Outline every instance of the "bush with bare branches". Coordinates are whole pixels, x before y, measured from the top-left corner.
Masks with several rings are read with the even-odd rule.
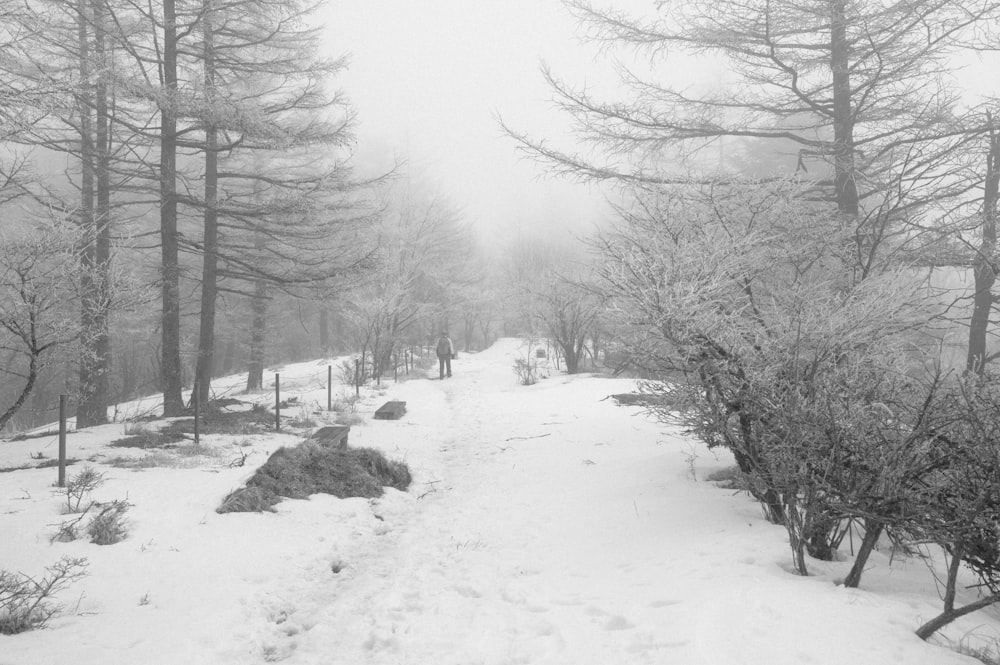
[[[85,575],[87,564],[87,559],[64,557],[46,569],[46,574],[39,579],[23,574],[0,570],[0,634],[10,635],[44,627],[50,618],[60,611],[61,607],[54,603],[54,596]]]

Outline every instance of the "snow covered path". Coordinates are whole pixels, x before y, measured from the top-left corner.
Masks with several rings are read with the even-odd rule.
[[[637,533],[666,536],[665,524],[653,528],[647,502],[664,500],[658,494],[675,479],[664,477],[667,451],[655,449],[656,430],[643,419],[631,418],[606,397],[624,383],[597,379],[560,385],[559,377],[528,388],[512,382],[512,361],[483,365],[456,362],[456,376],[410,397],[402,386],[398,395],[409,402],[406,424],[372,423],[372,427],[399,428],[412,445],[425,446],[414,469],[419,505],[403,514],[390,532],[346,571],[336,597],[289,662],[322,662],[323,655],[337,655],[337,662],[442,663],[622,662],[624,654],[639,656],[685,644],[684,628],[668,591],[648,584],[647,567],[662,566],[660,554],[634,550]],[[569,411],[556,410],[539,392],[572,389],[576,392]],[[622,493],[620,482],[608,482],[607,475],[634,477],[636,485]],[[413,428],[432,429],[437,435],[406,436]],[[499,384],[508,386],[500,392],[486,388]],[[352,579],[354,566],[364,569]]]
[[[303,665],[346,663],[452,665],[538,663],[592,664],[643,663],[711,664],[744,663],[934,663],[967,662],[957,654],[921,643],[904,620],[892,627],[895,639],[885,639],[887,626],[881,600],[864,591],[843,590],[822,579],[804,579],[789,573],[785,531],[763,521],[752,501],[690,477],[695,463],[699,474],[724,464],[679,437],[664,437],[663,428],[632,409],[620,408],[608,395],[633,389],[632,381],[557,375],[528,388],[517,384],[511,370],[517,347],[458,360],[454,379],[394,386],[391,397],[408,401],[408,415],[400,422],[373,422],[351,434],[353,445],[376,445],[409,461],[416,480],[408,495],[392,494],[378,507],[386,532],[350,555],[334,585],[325,588],[305,631],[277,659]],[[856,642],[831,629],[849,614]]]
[[[95,500],[129,497],[130,537],[114,546],[48,542],[54,525],[62,519],[52,468],[0,473],[0,568],[36,575],[62,554],[88,558],[90,574],[60,599],[68,608],[45,629],[0,638],[0,665],[259,665],[276,661],[293,665],[646,665],[789,665],[830,664],[974,665],[974,660],[915,638],[914,629],[940,610],[932,578],[921,562],[876,552],[859,591],[837,586],[851,562],[810,562],[811,577],[792,575],[785,529],[764,522],[754,501],[704,481],[706,474],[731,462],[608,397],[635,389],[633,380],[555,374],[533,386],[520,386],[513,372],[514,359],[529,352],[520,340],[502,340],[486,351],[457,358],[454,378],[441,381],[416,376],[365,397],[359,411],[369,414],[387,399],[406,400],[408,413],[399,421],[370,420],[350,430],[350,445],[375,447],[409,464],[415,480],[407,493],[389,489],[380,500],[338,499],[326,495],[280,502],[275,513],[217,515],[214,506],[254,470],[226,464],[242,450],[258,465],[277,447],[302,440],[289,432],[212,439],[219,452],[193,467],[151,466],[136,470],[111,463],[124,449],[108,447],[124,426],[110,425],[73,436],[72,453],[95,464],[108,478]],[[298,396],[303,414],[326,420],[326,361],[282,367],[282,385]],[[996,611],[973,614],[948,627],[949,639],[989,644],[1000,636]],[[0,466],[13,467],[54,446],[54,439],[32,439],[0,447]]]

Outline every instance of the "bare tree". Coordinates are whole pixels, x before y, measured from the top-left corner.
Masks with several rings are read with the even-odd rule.
[[[373,376],[383,370],[404,341],[416,342],[428,334],[434,335],[432,327],[447,325],[451,299],[466,278],[467,268],[474,260],[470,231],[462,223],[459,212],[440,196],[424,196],[422,192],[396,190],[388,193],[389,201],[380,224],[374,229],[379,268],[350,299],[357,343],[365,356],[371,358]]]
[[[988,362],[997,356],[987,354],[987,337],[996,300],[993,290],[997,274],[997,210],[1000,187],[1000,138],[992,121],[992,115],[988,115],[989,128],[985,176],[983,184],[982,209],[974,218],[979,222],[976,226],[980,236],[979,245],[974,251],[972,266],[974,280],[973,307],[969,325],[969,337],[966,367],[967,371],[983,374]]]
[[[927,232],[930,202],[939,218],[956,207],[980,180],[963,171],[964,147],[988,129],[980,122],[959,123],[958,93],[948,85],[948,58],[976,41],[979,30],[1000,18],[1000,2],[922,0],[894,3],[852,3],[845,0],[735,0],[658,3],[656,14],[644,19],[585,0],[565,0],[591,38],[610,47],[621,46],[649,55],[652,74],[622,67],[626,98],[607,100],[543,70],[561,108],[569,115],[579,136],[594,146],[594,158],[585,158],[508,128],[508,132],[532,155],[545,161],[557,172],[584,179],[683,184],[704,177],[668,167],[670,160],[689,163],[701,150],[720,141],[754,141],[756,146],[790,152],[793,167],[815,183],[802,195],[829,201],[854,224],[859,271],[877,270],[888,240],[894,252],[918,252],[939,235]],[[661,63],[674,52],[717,58],[735,80],[725,88],[705,86],[691,94],[660,81]]]
[[[604,303],[597,290],[587,284],[571,279],[564,275],[552,274],[549,280],[533,291],[535,302],[535,315],[542,325],[542,330],[560,349],[566,364],[566,373],[575,374],[581,370],[587,342],[594,330],[595,325]]]
[[[79,273],[75,266],[79,233],[67,224],[48,224],[37,230],[22,226],[19,230],[7,230],[0,238],[0,335],[0,351],[8,355],[1,372],[21,387],[12,402],[0,414],[0,428],[4,427],[25,403],[54,349],[76,340],[80,333],[80,323],[72,308],[79,293]]]

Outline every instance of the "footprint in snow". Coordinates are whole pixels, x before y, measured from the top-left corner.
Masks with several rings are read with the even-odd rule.
[[[656,608],[660,608],[667,607],[679,604],[681,601],[669,600],[661,600],[650,603],[650,607]]]
[[[604,628],[609,631],[615,631],[632,629],[636,626],[630,622],[624,617],[620,615],[614,615],[604,624]]]

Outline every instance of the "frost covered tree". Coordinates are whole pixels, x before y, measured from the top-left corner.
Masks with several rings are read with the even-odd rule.
[[[982,180],[963,171],[962,154],[969,142],[987,130],[985,123],[963,118],[956,86],[949,79],[950,58],[977,45],[1000,16],[1000,2],[926,0],[884,3],[837,0],[783,0],[662,2],[646,17],[587,0],[565,1],[584,27],[585,35],[610,49],[621,48],[649,56],[636,67],[621,66],[624,96],[605,99],[592,88],[576,85],[544,70],[559,105],[571,119],[577,135],[593,147],[587,157],[558,149],[551,143],[508,129],[526,151],[572,177],[623,182],[686,183],[704,176],[672,168],[671,162],[706,165],[705,149],[721,141],[752,142],[753,150],[783,151],[791,157],[785,175],[795,170],[815,184],[801,195],[826,201],[852,220],[858,240],[858,271],[878,271],[886,241],[892,240],[892,251],[922,255],[937,235],[926,233],[929,215],[938,216],[955,205]],[[690,91],[671,85],[667,76],[674,55],[688,55],[721,64],[727,73],[725,86],[701,85]],[[722,164],[722,171],[733,172],[735,165]]]
[[[980,202],[981,208],[970,215],[973,222],[970,235],[978,238],[978,243],[970,243],[970,249],[972,254],[971,269],[973,276],[972,310],[970,314],[966,370],[981,374],[985,373],[987,364],[999,355],[988,351],[988,340],[990,336],[990,326],[997,300],[993,290],[997,275],[997,229],[998,199],[1000,195],[1000,139],[992,115],[987,113],[989,128],[985,153],[985,172],[983,182],[983,191]]]
[[[408,187],[389,191],[381,220],[372,230],[371,244],[376,247],[377,270],[371,273],[360,288],[348,298],[349,317],[354,328],[355,344],[370,363],[372,376],[389,367],[393,353],[397,353],[402,343],[420,343],[430,335],[436,336],[434,329],[446,325],[452,299],[463,283],[472,279],[469,269],[475,258],[470,230],[463,222],[460,213],[443,197],[431,193],[415,191]]]
[[[321,32],[310,23],[315,4],[249,0],[235,4],[206,1],[195,31],[202,43],[181,53],[200,63],[202,80],[193,93],[204,113],[188,120],[188,134],[202,137],[204,195],[183,197],[182,203],[202,211],[201,242],[182,241],[182,245],[202,254],[199,342],[195,374],[203,403],[208,401],[214,361],[216,301],[220,290],[252,291],[256,324],[251,335],[251,363],[262,368],[262,318],[268,289],[289,291],[329,281],[351,270],[349,257],[358,248],[338,246],[353,239],[341,228],[363,219],[356,193],[372,183],[352,182],[345,151],[352,139],[353,112],[342,95],[327,86],[346,63],[319,57]],[[247,385],[260,384],[252,371]]]
[[[567,374],[576,374],[581,370],[587,344],[593,333],[604,303],[599,291],[583,280],[570,278],[567,274],[559,274],[554,271],[548,275],[548,279],[532,290],[535,318],[541,323],[541,332],[549,337],[558,347],[565,362]]]
[[[781,181],[718,184],[682,195],[672,188],[646,188],[636,192],[636,203],[617,231],[600,235],[598,245],[605,258],[599,275],[631,361],[650,378],[644,388],[657,398],[655,410],[665,421],[680,422],[709,445],[729,448],[771,519],[787,527],[797,569],[805,573],[805,554],[831,559],[847,510],[833,507],[834,492],[816,480],[843,461],[834,455],[838,439],[829,432],[852,433],[851,423],[869,416],[874,404],[905,400],[908,372],[920,370],[921,330],[934,315],[921,282],[905,265],[889,266],[862,279],[854,268],[858,259],[852,226],[819,205],[802,203],[800,182]]]
[[[0,428],[4,427],[17,413],[31,394],[47,362],[57,348],[75,341],[81,333],[81,324],[73,309],[79,295],[80,275],[76,265],[80,232],[67,223],[43,223],[39,226],[10,222],[0,235],[0,349],[6,358],[0,371],[5,377],[5,383],[17,386],[13,401],[0,412]]]
[[[31,161],[37,177],[23,181],[23,190],[38,203],[74,217],[83,231],[83,246],[79,255],[82,290],[80,302],[81,330],[78,366],[77,427],[84,427],[107,422],[111,365],[112,252],[116,222],[122,215],[111,191],[130,177],[125,175],[136,163],[129,155],[136,146],[128,144],[128,132],[119,132],[116,121],[129,117],[134,107],[125,101],[115,105],[112,10],[113,4],[102,0],[26,4],[7,27],[21,35],[0,63],[13,97],[10,111],[16,111],[20,131],[7,139],[8,144],[29,146],[33,151]],[[54,163],[62,157],[71,165],[63,174],[54,174]],[[36,172],[47,173],[40,179]]]

